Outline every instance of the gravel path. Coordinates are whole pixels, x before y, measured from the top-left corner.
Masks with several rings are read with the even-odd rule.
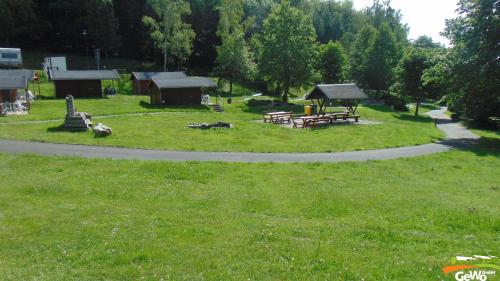
[[[75,156],[87,158],[100,158],[146,160],[193,161],[247,162],[245,163],[268,162],[290,163],[299,162],[348,162],[405,158],[427,155],[447,151],[455,147],[466,147],[480,138],[475,135],[458,123],[452,122],[448,116],[444,114],[446,108],[428,112],[428,115],[437,120],[437,127],[446,134],[447,139],[443,142],[414,146],[361,151],[330,153],[250,153],[228,152],[198,152],[151,150],[110,147],[32,142],[0,140],[0,152],[15,153],[31,153],[45,155]]]

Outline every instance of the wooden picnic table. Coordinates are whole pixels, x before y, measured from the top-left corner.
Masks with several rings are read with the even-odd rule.
[[[330,124],[339,119],[347,120],[348,119],[354,119],[358,123],[360,115],[353,115],[349,112],[345,112],[341,112],[329,114],[322,115],[308,116],[296,117],[298,118],[292,120],[295,128],[298,128],[300,126],[304,128],[312,127],[310,128],[316,128],[320,125],[326,125]],[[303,122],[295,122],[296,119],[300,120]]]
[[[331,123],[331,118],[328,116],[324,116],[318,115],[316,116],[307,116],[299,117],[297,118],[302,120],[302,128],[309,128],[307,127],[315,128],[319,125],[326,125]],[[294,122],[294,127],[298,127],[298,124]]]
[[[291,123],[292,118],[294,113],[290,112],[281,111],[277,112],[268,112],[263,114],[263,119],[266,124],[269,120],[269,123],[276,123],[274,124],[283,123]]]
[[[345,111],[343,112],[336,112],[328,114],[325,115],[329,115],[332,120],[332,121],[336,121],[339,119],[345,120],[349,119],[353,119],[356,121],[354,122],[359,122],[359,120],[360,116],[355,114],[356,113],[352,113],[352,111]]]

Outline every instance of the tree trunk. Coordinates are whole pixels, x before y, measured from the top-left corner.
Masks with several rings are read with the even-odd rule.
[[[289,89],[289,79],[285,79],[284,84],[284,93],[282,98],[284,103],[288,101]]]
[[[164,51],[164,65],[163,69],[165,73],[167,70],[167,54],[165,49]]]
[[[232,95],[233,89],[233,79],[234,78],[230,77],[230,82],[229,80],[230,84],[230,92],[229,90],[230,95]]]
[[[419,109],[420,109],[421,101],[419,98],[416,103],[415,116],[416,117],[418,117]]]

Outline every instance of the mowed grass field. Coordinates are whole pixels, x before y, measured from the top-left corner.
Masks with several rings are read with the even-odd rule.
[[[3,280],[437,280],[446,279],[440,271],[456,255],[497,255],[500,248],[500,172],[500,153],[498,139],[490,139],[489,148],[455,151],[419,158],[360,163],[324,164],[235,164],[190,162],[182,163],[97,160],[52,157],[0,155],[0,274]]]
[[[442,133],[436,129],[432,120],[424,116],[416,118],[410,113],[395,112],[385,106],[360,106],[359,113],[363,119],[380,123],[375,125],[339,125],[317,130],[296,130],[275,125],[262,123],[262,113],[271,110],[290,110],[299,114],[303,113],[303,102],[295,102],[296,106],[282,107],[249,107],[242,97],[235,97],[231,105],[225,104],[225,113],[215,113],[206,106],[153,108],[149,105],[149,97],[139,96],[118,95],[107,99],[77,99],[75,103],[78,111],[92,113],[94,123],[101,122],[113,128],[113,135],[105,139],[95,138],[91,132],[76,133],[63,131],[61,127],[65,113],[65,100],[42,99],[35,102],[29,116],[12,116],[0,118],[0,138],[60,143],[67,143],[169,150],[208,151],[289,152],[326,152],[360,150],[416,145],[433,142],[443,137]],[[220,121],[234,124],[236,128],[229,130],[195,130],[188,128],[189,123],[213,123]],[[36,123],[15,123],[20,122],[45,120],[50,122]],[[331,110],[342,111],[343,107]],[[145,115],[128,115],[138,113]]]
[[[97,160],[74,158],[0,154],[0,280],[424,280],[447,280],[440,270],[456,255],[500,255],[500,172],[500,136],[497,132],[476,130],[483,138],[481,145],[468,149],[408,159],[331,164],[247,164],[208,162],[156,162]],[[65,112],[65,101],[47,98],[38,100],[30,115],[0,118],[0,139],[9,139],[177,150],[221,151],[297,152],[342,151],[412,145],[431,142],[443,137],[430,118],[395,112],[384,106],[363,106],[358,110],[364,120],[377,121],[380,125],[338,126],[315,130],[296,130],[257,122],[269,107],[248,107],[241,96],[221,114],[212,112],[207,107],[181,108],[150,108],[147,97],[121,95],[108,99],[76,99],[76,109],[94,114],[94,123],[101,122],[113,127],[113,136],[98,140],[89,132],[71,133],[60,130]],[[211,122],[224,121],[234,123],[235,129],[199,131],[186,128],[189,122]],[[299,101],[296,106],[282,108],[300,113],[304,109]]]

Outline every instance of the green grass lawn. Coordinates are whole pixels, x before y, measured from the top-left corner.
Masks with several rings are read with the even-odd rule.
[[[80,112],[87,112],[93,115],[114,115],[134,113],[174,112],[208,112],[208,108],[204,106],[194,107],[171,107],[159,108],[151,107],[150,102],[150,98],[146,96],[117,95],[109,98],[87,99],[79,99],[75,100],[75,108]],[[0,123],[31,121],[56,120],[60,120],[64,119],[66,112],[66,101],[63,99],[39,99],[33,104],[29,115],[19,116],[8,116],[0,117]]]
[[[65,114],[64,100],[38,100],[29,116],[15,116],[0,118],[0,138],[61,143],[71,143],[155,149],[199,151],[242,151],[265,152],[323,152],[361,150],[422,144],[438,140],[442,137],[442,133],[434,127],[432,120],[427,117],[415,117],[410,113],[397,113],[384,106],[360,107],[359,112],[365,120],[382,122],[378,125],[338,126],[314,130],[296,130],[260,122],[263,112],[271,109],[267,107],[248,107],[241,97],[234,98],[234,103],[226,106],[226,112],[221,114],[210,111],[207,107],[181,108],[149,108],[149,97],[127,96],[122,95],[106,99],[84,99],[76,100],[76,106],[79,111],[87,112],[95,116],[132,113],[146,113],[163,112],[159,115],[97,117],[93,119],[94,123],[101,122],[113,128],[113,136],[106,138],[95,138],[91,132],[75,133],[61,130],[62,121],[37,124],[5,124],[17,121],[63,119]],[[189,123],[217,122],[218,121],[234,123],[235,128],[230,130],[195,130],[187,128]],[[303,109],[301,104],[283,109],[301,113]]]
[[[500,247],[500,173],[500,154],[497,141],[495,150],[455,151],[418,158],[360,163],[326,164],[264,164],[182,163],[97,160],[32,156],[0,155],[0,273],[3,280],[437,280],[444,279],[441,270],[456,255],[488,254],[498,256]]]

